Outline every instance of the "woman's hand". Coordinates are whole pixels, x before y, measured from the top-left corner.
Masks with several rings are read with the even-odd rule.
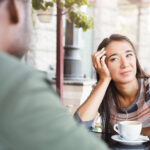
[[[105,61],[106,56],[105,55],[106,51],[103,49],[99,51],[96,51],[96,52],[92,54],[92,59],[93,65],[99,75],[99,76],[101,80],[106,80],[107,79],[111,80],[111,78],[110,73],[106,64]]]
[[[142,128],[142,130],[141,134],[145,136],[148,136],[150,139],[150,127],[145,127],[147,128]]]

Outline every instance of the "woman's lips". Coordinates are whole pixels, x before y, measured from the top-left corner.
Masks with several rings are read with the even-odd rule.
[[[122,74],[120,75],[127,75],[132,72],[130,71],[125,71],[120,73]]]

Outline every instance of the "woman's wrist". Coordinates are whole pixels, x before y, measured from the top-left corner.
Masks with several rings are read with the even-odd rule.
[[[106,88],[107,90],[107,86],[108,87],[111,80],[112,79],[107,78],[109,79],[101,79],[98,81],[96,86],[99,87],[101,87],[102,86],[104,90]]]
[[[100,78],[100,81],[99,79],[98,84],[103,84],[104,83],[109,84],[111,80],[111,78],[109,77],[105,78]]]

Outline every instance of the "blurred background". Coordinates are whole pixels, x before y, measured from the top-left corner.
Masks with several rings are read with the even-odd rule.
[[[64,80],[63,101],[64,105],[73,113],[81,103],[83,103],[91,91],[96,81],[95,78],[95,72],[92,66],[91,58],[91,54],[96,50],[98,45],[104,38],[109,36],[114,33],[119,33],[128,36],[135,45],[138,57],[141,64],[144,70],[148,73],[150,73],[150,0],[88,0],[92,3],[92,7],[82,7],[82,12],[88,15],[93,17],[94,23],[94,28],[84,31],[80,29],[75,28],[74,24],[67,21],[66,15],[63,16],[63,36],[64,58]],[[48,78],[52,80],[55,86],[56,72],[56,6],[50,8],[46,14],[51,14],[48,16],[44,16],[43,19],[40,11],[33,11],[32,15],[33,15],[34,26],[33,29],[32,39],[29,52],[25,55],[24,61],[28,64],[43,72],[47,74]]]

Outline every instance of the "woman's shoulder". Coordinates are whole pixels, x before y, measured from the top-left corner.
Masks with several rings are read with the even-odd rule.
[[[146,87],[149,86],[150,86],[150,77],[146,77],[141,79],[141,81],[142,79]]]
[[[148,77],[146,78],[144,78],[145,92],[146,96],[145,94],[145,102],[148,102],[150,99],[150,78]]]

